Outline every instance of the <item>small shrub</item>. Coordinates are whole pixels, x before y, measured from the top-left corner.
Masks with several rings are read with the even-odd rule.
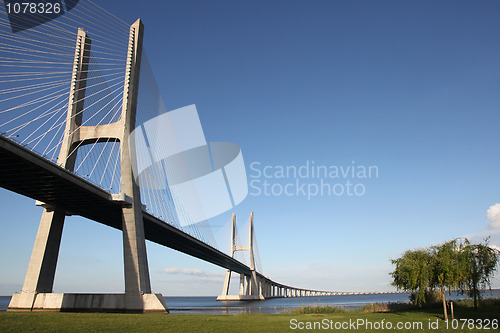
[[[435,290],[425,291],[424,302],[421,304],[417,304],[416,297],[416,293],[411,293],[410,296],[410,300],[413,305],[417,305],[421,307],[433,307],[433,306],[441,304],[442,300],[442,294],[438,291]]]
[[[291,309],[286,310],[285,313],[292,314],[318,314],[339,313],[344,313],[348,311],[345,308],[328,305],[306,305],[299,308]]]
[[[362,312],[383,312],[398,311],[402,311],[407,310],[414,307],[414,305],[409,303],[386,303],[382,304],[376,303],[372,303],[370,304],[366,304],[359,308],[357,311]]]

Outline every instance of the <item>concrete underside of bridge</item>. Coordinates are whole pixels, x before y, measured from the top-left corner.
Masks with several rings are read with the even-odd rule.
[[[85,294],[63,293],[39,293],[35,295],[20,293],[15,293],[13,296],[9,306],[8,311],[41,311],[74,312],[125,312],[136,313],[157,312],[166,313],[167,306],[161,294],[142,294],[142,306],[136,309],[130,308],[126,306],[126,294]],[[32,307],[26,307],[26,304],[32,304]]]
[[[76,176],[72,173],[44,159],[23,147],[0,136],[0,186],[14,192],[46,203],[55,207],[61,207],[67,212],[87,218],[122,231],[121,208],[122,202],[113,199],[111,194]],[[190,235],[143,211],[145,238],[156,243],[179,251],[238,273],[251,274],[250,268],[227,255],[211,247]]]
[[[42,201],[55,207],[61,207],[67,212],[81,216],[116,229],[122,231],[121,210],[122,202],[113,199],[111,194],[99,188],[95,185],[76,176],[72,173],[30,151],[24,147],[0,136],[0,187],[37,200]],[[176,250],[238,273],[250,275],[252,271],[249,267],[169,224],[143,211],[145,238],[150,241]]]

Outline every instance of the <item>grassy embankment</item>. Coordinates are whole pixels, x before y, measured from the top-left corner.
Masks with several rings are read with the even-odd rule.
[[[251,314],[229,315],[194,315],[128,314],[52,313],[20,313],[6,312],[0,313],[0,332],[141,332],[290,332],[292,327],[296,327],[295,331],[302,331],[299,325],[323,325],[323,331],[328,331],[331,326],[331,331],[354,332],[448,332],[500,332],[492,327],[488,330],[461,328],[462,322],[457,322],[460,328],[452,329],[450,322],[448,331],[442,317],[441,309],[437,308],[424,309],[394,308],[375,305],[369,305],[358,311],[346,311],[342,309],[329,307],[303,307],[302,312],[317,312],[309,314],[300,314],[296,311],[275,315]],[[476,319],[476,327],[480,319],[500,320],[500,300],[483,303],[477,313],[466,301],[455,305],[455,319]],[[335,325],[354,323],[362,323],[360,326],[343,329],[335,329]],[[397,329],[398,323],[409,325],[418,325],[411,329]],[[438,325],[439,330],[428,325]],[[374,310],[383,312],[362,312]]]

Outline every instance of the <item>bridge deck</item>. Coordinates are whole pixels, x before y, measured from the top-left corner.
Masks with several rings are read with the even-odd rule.
[[[56,207],[60,207],[72,214],[79,215],[120,230],[122,229],[121,202],[113,201],[110,193],[89,182],[14,142],[0,135],[0,186],[17,193],[46,203]],[[146,239],[239,273],[251,275],[250,268],[220,251],[206,244],[186,233],[143,211],[145,235]]]

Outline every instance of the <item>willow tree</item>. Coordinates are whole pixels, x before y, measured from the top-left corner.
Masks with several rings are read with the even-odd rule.
[[[478,302],[481,298],[480,289],[492,288],[491,287],[490,281],[496,271],[500,258],[500,252],[488,245],[488,240],[487,238],[483,244],[471,244],[466,240],[465,245],[461,252],[461,269],[463,275],[460,284],[461,290],[474,300],[474,307],[477,311]]]
[[[419,250],[409,250],[404,253],[402,257],[391,261],[396,267],[394,271],[390,273],[393,278],[392,285],[397,287],[397,289],[415,293],[415,302],[418,306],[422,306],[425,302],[426,292],[432,288],[432,276],[433,272],[432,267],[432,257],[430,251],[426,249],[421,249]]]
[[[456,239],[440,245],[432,246],[430,250],[431,252],[432,261],[431,265],[432,269],[431,286],[438,289],[441,293],[443,306],[444,320],[448,319],[446,300],[446,289],[451,290],[460,287],[460,282],[463,276],[461,256],[460,255],[462,246]]]

